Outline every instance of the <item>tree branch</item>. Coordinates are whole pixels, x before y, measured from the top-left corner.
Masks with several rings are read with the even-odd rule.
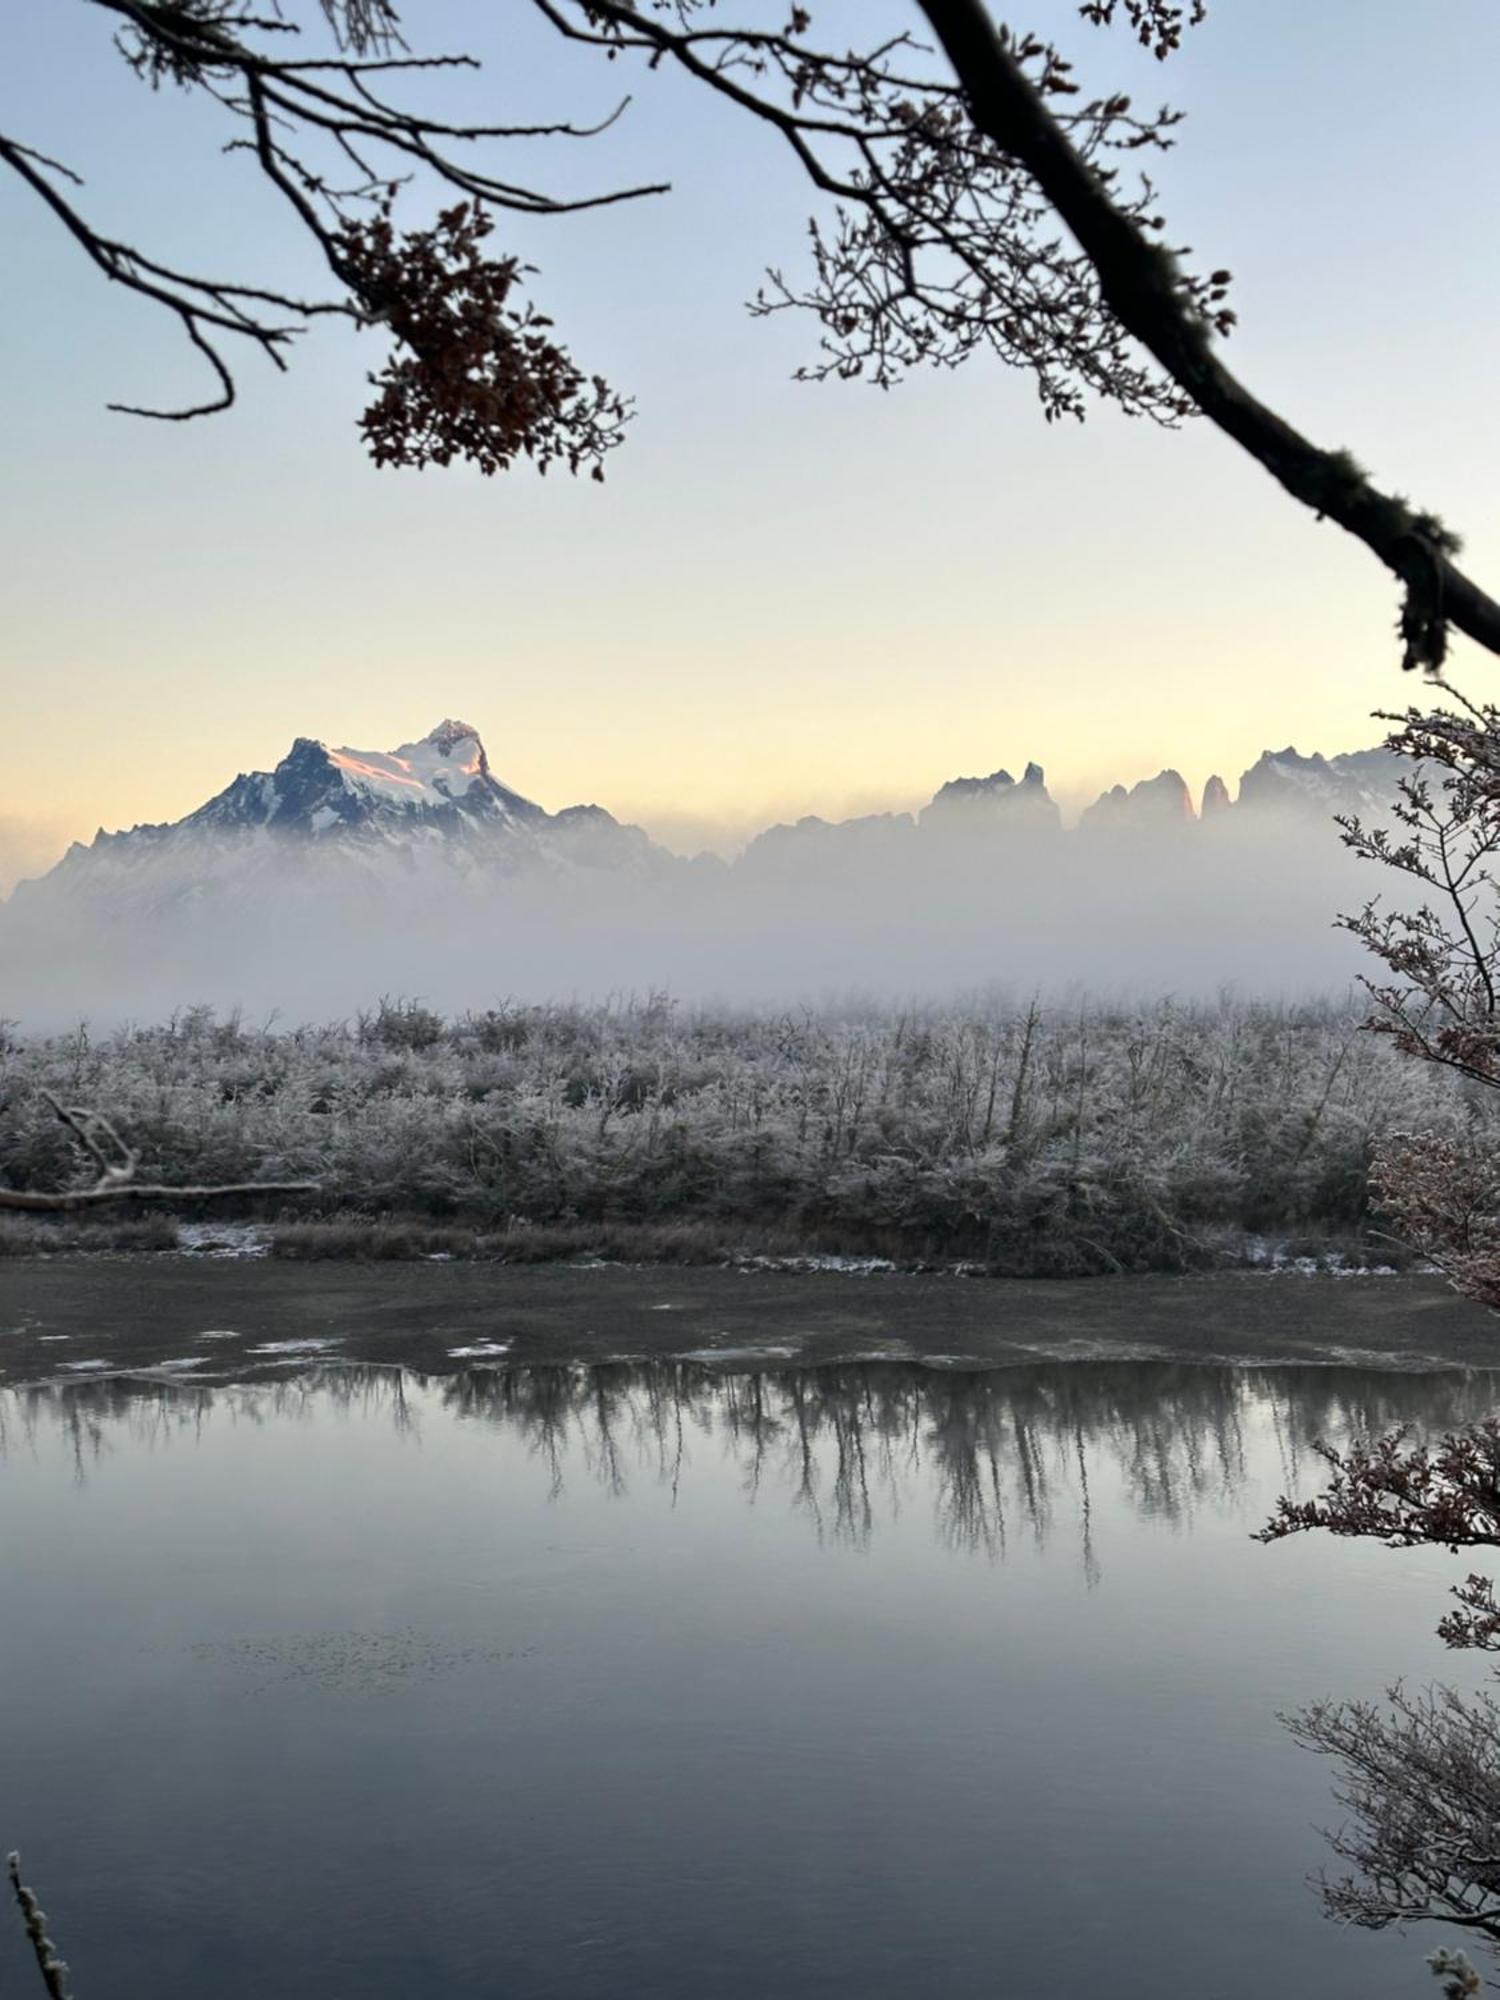
[[[1402,624],[1406,667],[1440,668],[1450,622],[1489,651],[1500,653],[1500,605],[1458,570],[1450,558],[1457,546],[1435,518],[1414,512],[1399,498],[1379,492],[1346,452],[1322,450],[1250,393],[1213,353],[1207,329],[1184,297],[1171,260],[1113,201],[1098,176],[1079,156],[1018,64],[983,0],[918,0],[964,88],[970,113],[982,132],[1027,168],[1093,264],[1106,305],[1123,327],[1151,353],[1201,413],[1259,462],[1290,495],[1361,540],[1406,587]]]
[[[248,131],[224,150],[250,154],[318,246],[335,282],[328,297],[309,299],[172,268],[95,229],[65,190],[82,185],[75,171],[37,148],[0,134],[0,163],[24,180],[105,276],[174,316],[213,374],[212,394],[169,409],[115,401],[111,410],[182,422],[226,410],[236,399],[233,340],[248,341],[281,369],[288,343],[316,317],[338,316],[361,329],[383,327],[394,346],[373,382],[385,392],[360,420],[376,464],[421,464],[468,456],[490,473],[528,455],[542,469],[557,459],[600,478],[603,455],[620,440],[629,407],[541,331],[551,323],[535,308],[508,301],[525,280],[518,259],[488,257],[476,248],[492,226],[486,210],[558,216],[664,192],[664,184],[620,186],[572,198],[505,180],[459,150],[508,139],[587,139],[610,128],[624,104],[594,122],[454,123],[402,103],[386,85],[410,72],[478,66],[472,56],[412,56],[406,52],[392,0],[320,0],[336,49],[323,59],[284,59],[279,48],[300,29],[276,0],[261,13],[217,0],[86,0],[121,23],[115,45],[143,82],[203,92]],[[471,211],[444,210],[434,231],[401,234],[389,222],[397,189],[414,168],[468,198]],[[329,156],[355,163],[362,184],[340,188],[327,172]]]

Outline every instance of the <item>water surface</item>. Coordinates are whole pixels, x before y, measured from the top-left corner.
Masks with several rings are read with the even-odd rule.
[[[1328,1769],[1286,1741],[1274,1712],[1326,1693],[1375,1696],[1397,1675],[1475,1683],[1481,1671],[1432,1637],[1460,1560],[1308,1539],[1265,1550],[1247,1540],[1279,1491],[1317,1483],[1312,1440],[1409,1419],[1431,1430],[1500,1405],[1492,1377],[1096,1363],[963,1371],[883,1364],[751,1374],[663,1364],[476,1369],[439,1379],[373,1368],[214,1388],[112,1378],[2,1393],[0,1843],[22,1847],[83,1999],[404,2000],[447,1992],[533,1997],[1018,1995],[1211,2000],[1393,2000],[1422,1989],[1428,1940],[1335,1931],[1304,1886],[1332,1807]],[[0,1928],[0,1979],[27,1990],[18,1930]]]

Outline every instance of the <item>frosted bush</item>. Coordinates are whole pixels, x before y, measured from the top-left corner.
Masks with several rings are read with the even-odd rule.
[[[679,1009],[658,996],[636,1006],[507,1006],[446,1021],[412,1002],[387,1000],[358,1021],[280,1030],[196,1010],[116,1034],[0,1039],[0,1179],[15,1187],[60,1187],[79,1169],[41,1090],[104,1109],[141,1150],[143,1174],[166,1182],[312,1176],[326,1188],[330,1213],[457,1219],[488,1229],[522,1215],[536,1224],[696,1222],[791,1229],[810,1246],[914,1259],[978,1259],[999,1270],[1049,1272],[1198,1268],[1241,1237],[1351,1237],[1370,1227],[1366,1188],[1371,1155],[1392,1134],[1415,1129],[1468,1145],[1485,1140],[1492,1114],[1449,1077],[1408,1062],[1359,1029],[1353,1009],[1226,1002],[1213,1006],[920,1009],[781,1014]]]

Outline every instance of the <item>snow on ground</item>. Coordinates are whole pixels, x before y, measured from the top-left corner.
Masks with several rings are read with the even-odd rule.
[[[1288,1241],[1253,1235],[1245,1239],[1241,1252],[1244,1263],[1251,1271],[1266,1275],[1357,1277],[1383,1277],[1397,1275],[1395,1266],[1383,1263],[1373,1264],[1354,1260],[1337,1251],[1326,1251],[1316,1256],[1292,1253]]]

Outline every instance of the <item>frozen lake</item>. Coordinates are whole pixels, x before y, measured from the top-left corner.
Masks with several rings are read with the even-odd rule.
[[[207,1386],[85,1377],[3,1392],[0,1846],[20,1846],[82,2000],[405,2000],[461,1992],[542,2000],[955,1996],[1410,2000],[1436,1936],[1371,1937],[1327,1925],[1303,1879],[1322,1862],[1331,1772],[1285,1739],[1275,1712],[1325,1694],[1376,1696],[1396,1676],[1476,1684],[1484,1670],[1432,1636],[1464,1560],[1307,1538],[1267,1549],[1248,1540],[1280,1491],[1317,1485],[1311,1440],[1407,1419],[1434,1430],[1500,1405],[1500,1378],[1477,1374],[1079,1362],[971,1371],[885,1363],[741,1374],[688,1362],[514,1367],[501,1363],[436,1378],[389,1367]],[[0,1923],[0,1985],[33,1991],[18,1923]]]

